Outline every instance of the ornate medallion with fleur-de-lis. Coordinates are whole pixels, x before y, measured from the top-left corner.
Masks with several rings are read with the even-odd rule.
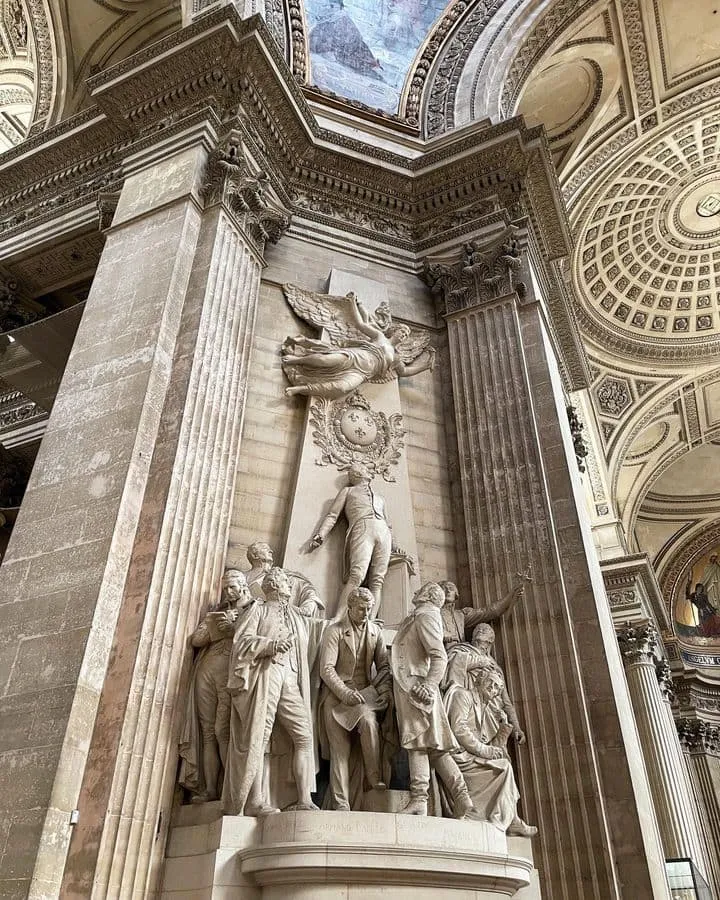
[[[399,413],[387,417],[384,413],[373,411],[369,401],[357,391],[348,396],[334,401],[317,397],[311,404],[310,415],[314,442],[321,450],[321,456],[316,460],[319,465],[335,464],[339,471],[348,470],[353,463],[362,462],[373,475],[379,475],[389,482],[396,481],[390,468],[398,463],[404,443],[405,430],[402,426],[402,417]]]

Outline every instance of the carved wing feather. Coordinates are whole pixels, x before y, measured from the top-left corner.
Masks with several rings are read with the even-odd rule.
[[[413,362],[424,352],[429,349],[431,344],[430,335],[426,332],[413,330],[408,337],[399,342],[396,347],[396,352],[403,363],[408,364]]]
[[[348,297],[318,293],[300,288],[296,285],[288,283],[282,286],[287,301],[298,316],[313,326],[327,331],[333,344],[341,344],[349,340],[367,340],[350,320],[349,302]]]

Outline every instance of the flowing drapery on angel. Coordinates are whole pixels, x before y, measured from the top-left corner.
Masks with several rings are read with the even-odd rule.
[[[373,314],[368,312],[352,291],[343,297],[308,291],[287,283],[283,288],[287,301],[300,318],[325,331],[328,339],[313,339],[300,336],[286,338],[281,351],[283,369],[291,385],[285,390],[288,396],[298,394],[335,400],[357,389],[367,382],[385,383],[399,376],[410,376],[434,368],[435,352],[426,334],[412,331],[405,324],[393,324],[387,304],[381,303]]]

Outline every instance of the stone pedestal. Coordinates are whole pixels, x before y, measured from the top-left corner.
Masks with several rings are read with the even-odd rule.
[[[350,900],[439,900],[499,900],[506,897],[540,900],[529,840],[513,838],[509,841],[503,833],[487,823],[377,813],[291,812],[272,815],[262,820],[245,817],[221,817],[218,803],[179,809],[169,840],[161,900]]]

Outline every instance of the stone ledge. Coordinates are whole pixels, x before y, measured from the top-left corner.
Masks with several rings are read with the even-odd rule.
[[[261,900],[266,897],[305,897],[344,897],[351,887],[380,890],[384,899],[405,898],[411,889],[413,900],[436,900],[439,888],[449,900],[471,897],[475,900],[489,900],[521,894],[531,900],[538,897],[530,840],[511,838],[509,850],[506,835],[488,823],[386,813],[361,812],[299,811],[274,814],[262,820],[245,817],[220,817],[220,803],[183,808],[176,813],[169,843],[162,900],[179,899],[179,892],[193,887],[196,900],[213,897],[218,887],[228,889],[234,885],[238,900]],[[214,875],[208,871],[209,857],[214,855]],[[199,858],[203,858],[202,873],[197,872]]]

